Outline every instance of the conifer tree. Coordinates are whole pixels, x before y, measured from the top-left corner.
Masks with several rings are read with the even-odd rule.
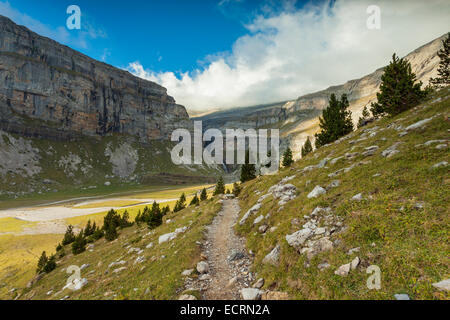
[[[207,193],[206,188],[203,188],[203,189],[200,196],[200,200],[203,201],[207,200]]]
[[[430,83],[436,88],[444,87],[450,85],[450,31],[447,35],[447,38],[442,41],[443,44],[443,48],[439,50],[437,54],[440,59],[440,63],[438,69],[438,78],[430,78]]]
[[[162,224],[162,218],[163,216],[158,203],[155,201],[152,206],[151,210],[150,211],[150,217],[147,223],[149,228],[152,229]]]
[[[85,237],[90,237],[88,236],[92,235],[95,230],[96,229],[93,229],[91,225],[91,221],[89,219],[88,221],[83,232]]]
[[[288,167],[292,165],[294,161],[293,158],[292,152],[290,148],[288,147],[285,151],[283,155],[283,159],[282,164],[284,167]]]
[[[180,211],[186,207],[186,198],[184,193],[181,194],[179,201],[178,199],[174,207],[173,212],[177,212]]]
[[[75,255],[79,254],[85,251],[86,249],[86,240],[83,235],[83,233],[81,230],[80,232],[76,237],[73,243],[72,244],[72,253]]]
[[[316,148],[335,141],[341,137],[353,131],[353,125],[351,117],[351,112],[347,110],[349,106],[349,104],[346,93],[342,95],[340,101],[336,98],[335,94],[331,94],[328,107],[324,109],[322,115],[319,119],[320,123],[319,124],[321,131],[315,135],[316,139]]]
[[[416,75],[412,72],[411,65],[405,58],[400,59],[394,53],[392,60],[389,65],[385,68],[384,73],[381,78],[380,92],[377,93],[377,102],[371,104],[371,112],[376,118],[387,114],[393,116],[410,109],[420,103],[421,100],[427,95],[427,91],[421,90],[422,82],[416,83]]]
[[[306,156],[308,154],[312,152],[312,144],[311,144],[309,136],[308,135],[307,139],[302,148],[301,153],[302,158]]]
[[[170,211],[170,207],[168,205],[166,206],[162,209],[162,216],[163,216],[167,215]]]
[[[105,238],[107,241],[111,241],[115,240],[118,236],[117,230],[115,225],[113,224],[108,224],[104,230]]]
[[[109,241],[115,240],[118,236],[118,234],[116,228],[119,227],[120,223],[120,217],[117,213],[117,212],[112,209],[111,209],[104,218],[103,228],[105,235],[105,239]]]
[[[217,182],[213,196],[214,194],[214,196],[218,195],[226,193],[225,192],[225,188],[224,181],[222,176],[220,176]]]
[[[249,152],[247,149],[245,159],[245,164],[242,165],[241,168],[240,180],[242,183],[252,180],[256,178],[256,169],[254,164],[250,164],[250,161]]]
[[[367,124],[367,123],[370,118],[370,113],[366,105],[363,109],[362,114],[358,121],[358,128],[359,128]]]
[[[57,265],[56,264],[56,257],[55,255],[51,255],[44,267],[42,271],[46,273],[49,273],[55,269]]]
[[[197,198],[197,194],[196,193],[190,203],[190,206],[194,206],[199,205],[199,201],[200,203],[198,196]]]
[[[75,236],[73,230],[73,226],[71,225],[70,224],[67,228],[66,232],[62,241],[62,245],[67,245],[71,243],[75,240]]]
[[[43,251],[38,261],[36,272],[37,273],[41,273],[43,270],[48,261],[48,258],[45,251]]]

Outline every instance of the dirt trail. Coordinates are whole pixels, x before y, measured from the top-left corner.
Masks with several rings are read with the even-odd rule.
[[[249,271],[251,264],[251,260],[246,251],[244,239],[238,237],[234,232],[233,227],[238,218],[240,210],[237,199],[230,199],[228,200],[223,200],[223,207],[209,227],[208,234],[208,238],[205,253],[207,257],[210,268],[209,274],[210,278],[207,282],[203,296],[206,299],[212,299],[227,300],[240,299],[239,289],[247,287],[253,279],[253,275]],[[235,255],[235,259],[230,258]]]

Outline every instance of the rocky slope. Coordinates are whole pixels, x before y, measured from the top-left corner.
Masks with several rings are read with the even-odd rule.
[[[147,141],[167,138],[174,128],[188,125],[188,115],[184,107],[176,104],[174,99],[167,95],[166,89],[155,83],[140,79],[127,72],[92,59],[78,52],[33,32],[22,26],[18,26],[6,17],[0,16],[0,126],[3,130],[35,136],[65,139],[81,134],[95,136],[103,136],[110,133],[123,133],[139,136],[142,141]],[[32,127],[27,126],[24,118],[43,120],[34,123]]]

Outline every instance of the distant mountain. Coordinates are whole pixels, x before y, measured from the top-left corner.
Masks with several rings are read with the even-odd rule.
[[[350,102],[350,106],[355,122],[360,117],[363,107],[373,102],[376,98],[384,68],[384,67],[359,79],[349,81],[341,85],[332,86],[324,90],[302,96],[295,100],[260,106],[237,108],[211,113],[197,119],[204,120],[204,127],[232,128],[237,127],[245,128],[250,127],[267,127],[280,128],[284,139],[284,146],[290,144],[297,156],[307,136],[311,136],[318,130],[318,116],[327,105],[329,97],[333,93],[339,95],[346,93]],[[406,57],[410,62],[418,80],[423,82],[425,87],[428,83],[430,78],[436,76],[439,59],[437,52],[442,46],[444,35],[411,52]]]

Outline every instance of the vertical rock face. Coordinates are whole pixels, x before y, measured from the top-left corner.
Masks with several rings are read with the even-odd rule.
[[[184,107],[176,104],[174,99],[168,95],[165,88],[155,83],[138,78],[125,71],[97,61],[52,40],[38,35],[22,26],[18,26],[6,17],[0,16],[0,128],[9,131],[19,132],[29,120],[45,120],[35,122],[23,130],[35,136],[63,136],[68,133],[78,133],[86,135],[106,135],[113,132],[130,134],[139,136],[142,141],[161,139],[167,139],[175,128],[189,126],[189,117]]]

